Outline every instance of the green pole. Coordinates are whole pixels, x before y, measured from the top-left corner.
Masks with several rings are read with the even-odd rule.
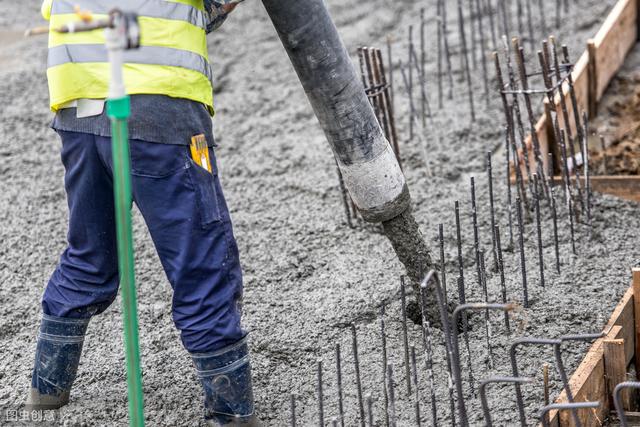
[[[112,134],[112,152],[115,207],[120,285],[122,299],[125,354],[127,369],[128,395],[130,426],[135,427],[144,427],[143,397],[138,334],[138,325],[133,248],[131,211],[132,201],[129,143],[127,121],[130,114],[130,103],[128,95],[120,98],[108,99],[107,104],[107,111],[111,120]]]

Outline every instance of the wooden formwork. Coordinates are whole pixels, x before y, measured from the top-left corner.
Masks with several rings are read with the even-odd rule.
[[[593,343],[580,365],[571,377],[569,382],[575,402],[594,401],[600,402],[600,406],[596,409],[579,409],[578,413],[583,426],[588,427],[601,426],[613,410],[612,395],[613,390],[618,383],[627,380],[628,367],[634,361],[636,376],[640,371],[640,357],[634,357],[640,354],[640,268],[633,270],[633,277],[632,284],[616,307],[604,330],[606,335]],[[549,415],[550,425],[556,427],[575,426],[570,411],[551,411]],[[631,410],[631,400],[629,395],[623,395],[623,401],[626,410]],[[559,396],[555,403],[565,403],[568,401],[564,390]]]
[[[604,23],[595,36],[587,41],[587,48],[575,63],[572,74],[575,95],[580,113],[587,112],[592,119],[597,113],[598,103],[612,79],[623,64],[627,55],[638,39],[638,12],[640,0],[619,0],[609,14]],[[556,94],[553,107],[546,98],[544,112],[536,124],[536,132],[545,164],[548,159],[548,153],[553,153],[556,170],[560,169],[560,152],[555,140],[551,118],[551,112],[555,110],[560,128],[566,128],[561,108],[561,95],[565,100],[565,104],[568,111],[568,117],[573,118],[573,105],[570,98],[568,83],[564,83],[561,93]],[[640,201],[640,176],[593,176],[592,187],[596,191],[612,194],[623,198]],[[532,148],[531,134],[525,141],[528,160],[535,168],[535,159]],[[573,135],[576,135],[575,122],[571,119],[569,125]]]

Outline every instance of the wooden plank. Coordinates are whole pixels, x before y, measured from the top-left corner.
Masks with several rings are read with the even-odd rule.
[[[597,68],[597,53],[595,41],[592,39],[587,40],[588,66],[588,114],[590,119],[596,118],[597,112],[597,103],[598,99],[597,92],[597,83],[598,79]]]
[[[595,410],[579,410],[579,415],[585,426],[598,426],[608,413],[609,405],[604,378],[605,372],[605,367],[603,355],[603,345],[605,339],[624,339],[625,362],[630,362],[633,356],[635,346],[633,289],[631,285],[618,304],[604,329],[608,335],[595,341],[579,366],[570,379],[569,383],[574,395],[575,401],[593,401],[597,400],[601,402],[601,406]],[[561,425],[566,426],[573,425],[570,413],[550,411],[550,425]],[[555,402],[567,402],[564,390]],[[613,328],[620,325],[620,328]]]
[[[596,51],[595,60],[597,72],[596,89],[596,100],[599,100],[604,93],[610,81],[624,62],[627,54],[637,41],[637,26],[636,22],[637,14],[637,0],[620,0],[614,7],[596,35],[594,39]]]
[[[610,408],[614,408],[613,403],[613,395],[615,387],[620,383],[626,381],[627,363],[626,365],[625,346],[624,339],[605,339],[603,342],[603,356],[605,368],[605,377]],[[630,394],[627,389],[621,394],[623,408],[630,409]],[[619,325],[614,328],[621,328]]]

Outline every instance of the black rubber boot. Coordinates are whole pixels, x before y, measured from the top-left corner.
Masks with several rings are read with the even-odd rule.
[[[32,376],[32,386],[26,404],[28,410],[39,410],[58,409],[68,403],[71,388],[76,376],[86,330],[90,319],[77,319],[65,318],[43,315],[37,342],[34,368]]]
[[[234,426],[257,427],[262,425],[255,415],[250,364],[246,337],[236,343],[215,352],[207,353],[193,353],[192,358],[205,393],[204,410],[205,419],[211,426]]]

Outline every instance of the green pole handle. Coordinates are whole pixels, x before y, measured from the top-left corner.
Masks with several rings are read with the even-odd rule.
[[[144,427],[144,415],[138,332],[138,323],[133,252],[132,223],[131,215],[132,197],[128,131],[127,120],[130,114],[130,105],[129,96],[107,100],[107,111],[111,120],[113,173],[119,270],[123,315],[125,354],[127,369],[128,395],[130,426],[135,427]]]

